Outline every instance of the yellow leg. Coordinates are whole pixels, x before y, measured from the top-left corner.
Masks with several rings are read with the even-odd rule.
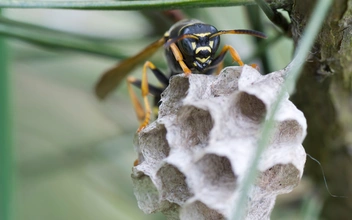
[[[228,45],[225,45],[219,55],[219,56],[223,56],[228,50],[230,52],[231,56],[234,60],[235,61],[241,66],[245,65],[244,64],[236,50],[232,47]],[[251,66],[259,71],[259,66],[255,64],[250,64],[250,66]]]
[[[258,65],[256,64],[250,64],[250,66],[258,70],[259,72],[260,70],[260,69]]]
[[[235,61],[241,66],[245,65],[244,64],[236,50],[232,47],[228,45],[225,45],[220,53],[221,54],[223,54],[227,52],[228,51],[229,51],[231,56],[234,60]]]
[[[140,131],[148,125],[151,117],[151,108],[148,99],[149,90],[148,83],[147,72],[147,68],[149,68],[153,70],[157,68],[150,62],[148,61],[144,64],[143,69],[142,75],[141,88],[142,96],[144,104],[144,110],[134,91],[132,87],[133,82],[136,82],[136,79],[132,77],[127,78],[128,84],[128,88],[130,95],[131,100],[137,115],[138,120],[140,121],[140,125],[137,131],[138,132]]]
[[[186,75],[190,75],[191,74],[191,70],[189,69],[185,63],[184,63],[182,54],[179,49],[174,42],[170,46],[171,49],[177,62],[178,62],[181,67],[183,71]]]
[[[140,160],[136,159],[133,164],[133,166],[135,166],[139,165],[139,161]]]
[[[150,105],[148,99],[148,97],[146,96],[144,97],[143,98],[145,106],[145,116],[144,120],[140,123],[140,125],[137,131],[138,132],[139,132],[146,127],[149,123],[151,115],[151,110]]]
[[[145,112],[135,93],[132,87],[132,84],[138,80],[133,77],[128,77],[127,80],[128,91],[129,91],[131,101],[136,113],[136,115],[139,121],[140,121],[144,120],[145,116]]]

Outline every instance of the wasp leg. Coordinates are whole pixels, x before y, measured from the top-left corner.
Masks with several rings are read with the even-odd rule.
[[[236,50],[232,47],[228,45],[225,45],[218,56],[214,59],[213,64],[214,65],[218,65],[223,61],[224,57],[229,50],[230,54],[234,61],[235,61],[241,66],[245,65],[244,64]]]
[[[170,46],[170,47],[174,56],[176,60],[179,64],[181,67],[183,71],[187,76],[191,74],[191,70],[189,69],[185,63],[184,63],[182,54],[179,49],[176,45],[177,44],[173,43]]]
[[[219,65],[221,65],[223,61],[224,57],[225,56],[227,51],[229,51],[231,56],[234,60],[235,61],[241,66],[245,65],[244,64],[236,50],[232,47],[228,45],[225,45],[218,56],[213,60],[213,64],[214,66]],[[255,64],[251,64],[249,65],[258,70],[259,70],[259,67]]]
[[[139,161],[140,160],[136,159],[133,164],[133,166],[135,166],[139,165]]]
[[[160,102],[161,96],[162,93],[167,86],[166,84],[163,88],[159,87],[156,87],[150,84],[148,84],[149,90],[149,94],[150,94],[154,96],[154,101],[153,106],[154,106],[152,110],[154,116],[157,117],[159,109]],[[131,83],[135,86],[140,89],[141,89],[141,80],[135,79],[133,79],[135,80]],[[164,77],[166,78],[167,77],[163,75],[163,77]],[[153,69],[153,73],[155,73],[154,71]]]
[[[134,91],[132,87],[132,85],[137,84],[135,83],[140,83],[140,80],[137,79],[133,77],[128,77],[127,80],[127,84],[130,97],[132,104],[135,110],[136,114],[137,117],[140,122],[144,120],[146,114],[143,108]]]
[[[151,114],[151,108],[148,99],[148,94],[158,95],[159,97],[163,90],[164,89],[158,88],[148,84],[147,72],[147,68],[151,69],[154,74],[162,84],[166,83],[167,78],[160,70],[156,68],[154,64],[148,61],[143,65],[142,80],[139,80],[133,77],[128,77],[127,81],[128,83],[128,88],[131,100],[133,105],[136,112],[137,117],[140,122],[140,125],[137,131],[138,132],[148,125],[150,120]],[[144,110],[134,91],[131,85],[134,85],[140,88],[142,92],[142,96],[144,103]]]

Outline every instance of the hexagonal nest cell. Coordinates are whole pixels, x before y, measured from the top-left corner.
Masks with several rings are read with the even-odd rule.
[[[134,190],[139,206],[145,213],[162,212],[170,219],[230,219],[233,208],[238,201],[238,196],[250,163],[257,147],[257,141],[261,134],[261,126],[270,111],[283,84],[283,71],[274,72],[263,76],[255,69],[249,66],[225,68],[218,76],[193,74],[187,77],[182,74],[174,76],[170,81],[170,85],[163,93],[158,119],[137,134],[134,144],[138,155],[139,164],[133,167],[132,174]],[[306,135],[306,121],[303,115],[288,99],[286,94],[275,117],[274,134],[271,139],[270,144],[263,153],[257,167],[259,174],[248,195],[245,219],[269,219],[277,195],[290,192],[299,182],[302,176],[306,155],[301,143]]]

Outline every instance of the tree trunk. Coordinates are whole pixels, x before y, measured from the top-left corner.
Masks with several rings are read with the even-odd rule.
[[[352,96],[352,0],[335,0],[327,16],[306,64],[296,87],[296,92],[292,98],[297,107],[303,111],[307,119],[308,125],[308,134],[303,144],[307,153],[319,160],[323,167],[330,190],[332,194],[347,196],[349,198],[335,198],[329,195],[325,187],[320,168],[313,162],[307,161],[306,165],[305,174],[310,176],[322,188],[318,189],[325,197],[322,213],[323,219],[352,219]],[[297,44],[310,17],[311,12],[318,1],[296,0],[287,7],[292,23],[292,31],[293,39]]]

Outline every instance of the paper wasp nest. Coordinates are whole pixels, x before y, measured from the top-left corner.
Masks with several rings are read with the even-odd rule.
[[[282,71],[272,73],[264,76],[254,69],[248,66],[242,67],[229,67],[223,70],[218,76],[193,74],[188,77],[178,75],[172,78],[169,87],[164,91],[157,121],[153,122],[137,135],[135,141],[135,146],[138,152],[139,165],[133,167],[132,178],[139,207],[146,213],[162,212],[170,219],[184,219],[188,220],[199,219],[228,219],[237,200],[243,179],[257,146],[257,141],[261,134],[261,126],[273,104],[284,80]],[[290,192],[299,182],[302,176],[306,155],[301,144],[306,134],[306,121],[303,115],[288,99],[286,95],[275,118],[275,131],[269,145],[264,152],[258,165],[259,175],[252,186],[247,199],[246,219],[269,219],[277,195]]]

